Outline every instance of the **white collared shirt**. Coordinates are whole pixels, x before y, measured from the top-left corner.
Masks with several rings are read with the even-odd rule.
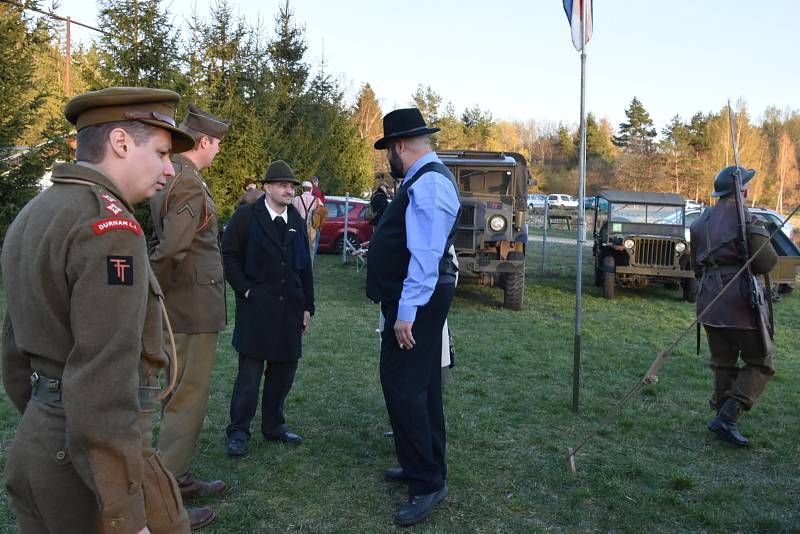
[[[288,210],[285,206],[282,213],[278,213],[271,209],[267,201],[266,194],[264,200],[265,205],[268,211],[270,216],[270,220],[274,221],[275,217],[282,217],[285,223],[288,225]]]

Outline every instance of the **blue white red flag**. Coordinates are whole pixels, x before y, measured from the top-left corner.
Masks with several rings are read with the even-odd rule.
[[[564,9],[572,31],[572,41],[577,51],[581,51],[584,45],[589,42],[592,35],[593,13],[592,0],[563,0]]]

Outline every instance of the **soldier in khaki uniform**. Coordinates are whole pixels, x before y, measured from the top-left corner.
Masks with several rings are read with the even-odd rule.
[[[736,423],[742,411],[751,409],[755,401],[760,397],[774,373],[771,353],[767,353],[756,323],[756,313],[751,304],[745,271],[700,320],[706,330],[710,351],[710,366],[714,373],[713,393],[709,403],[719,413],[707,427],[720,438],[740,446],[747,446],[748,440],[738,430]],[[733,180],[736,167],[732,166],[720,171],[714,181],[714,196],[720,198],[715,206],[705,211],[691,227],[691,261],[698,279],[697,314],[705,309],[744,264],[738,246],[740,234]],[[769,238],[768,232],[745,208],[746,231],[751,257]],[[767,244],[751,264],[753,274],[767,274],[777,262],[777,256],[771,244]],[[747,196],[747,183],[756,175],[754,170],[741,169],[743,198]],[[744,363],[743,367],[736,366],[740,357]]]
[[[112,88],[76,96],[63,110],[67,119],[77,126],[77,164],[57,164],[53,170],[53,184],[25,206],[7,232],[1,259],[7,306],[3,330],[2,356],[4,388],[22,416],[6,462],[5,482],[21,533],[188,533],[189,521],[174,480],[151,445],[150,420],[160,391],[158,373],[168,365],[162,337],[161,291],[149,268],[145,240],[131,206],[152,196],[174,172],[169,160],[170,149],[185,150],[194,141],[175,127],[174,114],[180,96],[170,91],[140,88]]]
[[[226,489],[226,484],[220,480],[207,482],[194,477],[189,469],[206,413],[211,376],[218,332],[226,327],[226,316],[223,269],[218,240],[218,227],[214,202],[200,171],[211,166],[228,128],[227,122],[190,104],[188,115],[179,127],[195,139],[194,147],[172,157],[176,175],[150,201],[155,233],[151,247],[150,262],[164,293],[167,309],[176,338],[178,369],[176,388],[164,403],[158,445],[166,467],[175,475],[184,499],[220,493]]]

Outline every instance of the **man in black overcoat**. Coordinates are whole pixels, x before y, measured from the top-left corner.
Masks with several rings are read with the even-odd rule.
[[[262,373],[265,379],[261,403],[262,411],[261,433],[265,438],[272,441],[295,444],[303,442],[301,437],[287,430],[283,412],[284,402],[291,387],[302,351],[301,337],[308,331],[314,310],[313,277],[305,222],[291,203],[299,181],[286,162],[279,160],[269,164],[263,183],[266,194],[255,203],[240,206],[231,218],[223,236],[222,251],[226,278],[235,292],[236,302],[235,323],[232,344],[239,354],[239,365],[230,406],[230,423],[227,428],[227,451],[230,456],[244,456],[250,435],[250,424],[256,412]]]

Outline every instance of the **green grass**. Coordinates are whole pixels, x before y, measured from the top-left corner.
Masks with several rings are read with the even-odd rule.
[[[580,414],[571,414],[574,293],[574,247],[553,245],[549,252],[549,276],[539,275],[541,247],[531,246],[524,311],[503,311],[499,289],[464,285],[458,291],[449,320],[455,336],[457,364],[445,393],[448,428],[450,494],[430,520],[410,530],[417,532],[752,532],[791,532],[800,529],[800,445],[795,435],[800,425],[800,397],[795,378],[799,372],[800,298],[793,293],[777,304],[777,373],[760,403],[742,418],[740,427],[753,443],[748,449],[734,449],[713,439],[705,426],[712,414],[706,406],[711,384],[705,341],[700,357],[694,355],[693,336],[680,345],[662,372],[660,381],[633,398],[617,419],[577,454],[577,474],[565,471],[565,450],[580,441],[647,369],[654,358],[693,318],[693,306],[680,301],[680,291],[658,288],[620,289],[614,301],[604,301],[592,283],[591,254],[585,252],[583,354]],[[396,463],[391,441],[381,436],[388,427],[378,376],[378,345],[374,332],[378,309],[364,298],[365,275],[332,256],[321,256],[317,268],[317,311],[286,411],[288,424],[307,440],[299,449],[264,442],[255,431],[248,457],[236,461],[225,456],[224,433],[237,358],[230,346],[231,326],[221,335],[213,380],[209,412],[193,469],[199,477],[226,479],[232,488],[224,496],[198,501],[215,507],[221,518],[204,532],[392,532],[391,515],[404,500],[404,487],[383,481],[382,470]],[[3,463],[18,418],[6,397],[0,395],[0,457]],[[13,531],[13,519],[7,496],[0,491],[0,530]]]

